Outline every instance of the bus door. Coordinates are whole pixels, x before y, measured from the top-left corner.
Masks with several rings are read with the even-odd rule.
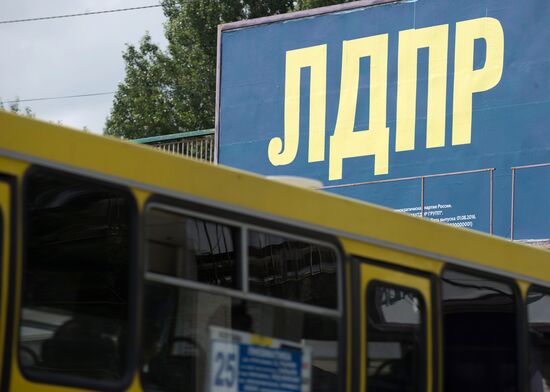
[[[1,260],[0,269],[0,373],[0,380],[4,380],[3,373],[3,369],[5,348],[9,346],[5,338],[8,302],[8,284],[9,280],[8,275],[9,271],[10,231],[9,223],[10,211],[10,203],[11,189],[9,184],[0,178],[0,262]]]
[[[360,300],[356,302],[360,307],[359,311],[360,337],[361,341],[359,381],[360,391],[375,392],[431,392],[435,390],[433,377],[434,369],[432,311],[431,295],[432,285],[430,277],[401,268],[394,268],[385,264],[363,260],[359,263],[360,279]]]

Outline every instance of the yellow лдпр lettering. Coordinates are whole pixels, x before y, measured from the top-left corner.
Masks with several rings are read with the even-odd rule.
[[[388,46],[388,33],[374,36],[343,41],[341,80],[338,110],[334,134],[330,137],[329,180],[343,179],[343,159],[374,155],[374,175],[389,174],[389,132],[386,115],[387,102]],[[398,59],[398,79],[396,121],[396,152],[415,150],[418,52],[419,48],[428,48],[429,52],[426,133],[426,148],[444,147],[445,137],[449,26],[439,25],[418,29],[403,30],[399,34]],[[452,145],[471,144],[472,122],[472,95],[496,87],[502,76],[504,55],[504,34],[500,22],[494,18],[486,17],[456,23],[453,103]],[[299,148],[300,98],[300,82],[301,70],[307,67],[311,68],[308,162],[320,162],[325,160],[325,133],[327,66],[327,44],[286,51],[285,78],[284,137],[275,137],[270,140],[268,148],[269,161],[275,166],[291,164],[295,159]],[[357,106],[361,58],[370,58],[370,92],[368,108],[362,108],[369,111],[369,129],[354,131]],[[482,38],[486,44],[486,60],[483,67],[474,70],[475,41]]]
[[[472,118],[472,98],[474,93],[488,90],[496,86],[501,78],[503,69],[504,49],[504,34],[500,22],[495,18],[486,17],[456,23],[455,62],[453,108],[452,145],[471,144]],[[483,67],[474,71],[474,43],[476,39],[484,39],[486,43],[486,60]]]
[[[327,44],[287,51],[286,55],[285,76],[284,128],[284,141],[279,137],[272,138],[269,143],[268,150],[268,156],[271,163],[275,166],[291,164],[297,155],[299,141],[300,103],[300,78],[301,70],[306,67],[311,67],[310,88],[310,106],[308,162],[323,161],[325,152],[325,122],[326,100],[326,64]]]
[[[418,48],[429,47],[428,91],[426,137],[426,148],[443,147],[445,143],[445,122],[448,45],[448,25],[442,25],[425,28],[406,30],[399,32],[397,113],[396,124],[396,152],[414,150],[415,143],[417,80]]]
[[[329,180],[342,179],[342,171],[343,159],[363,156],[374,155],[374,171],[376,175],[388,173],[389,139],[389,130],[386,125],[387,75],[388,49],[388,35],[385,34],[351,40],[343,41],[342,70],[340,97],[336,125],[334,133],[330,140],[329,175]],[[369,130],[354,131],[354,127],[358,94],[360,66],[360,58],[370,57]]]

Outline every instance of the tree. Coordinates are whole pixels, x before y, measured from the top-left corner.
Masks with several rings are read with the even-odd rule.
[[[138,47],[129,44],[123,56],[126,63],[126,78],[118,87],[110,114],[107,119],[104,134],[127,138],[136,138],[194,130],[212,128],[214,124],[216,70],[217,26],[223,23],[284,13],[295,10],[334,4],[334,0],[162,0],[163,10],[167,18],[165,33],[168,43],[167,50],[163,51],[151,41],[151,37],[146,33]]]
[[[0,109],[9,111],[13,113],[22,115],[33,118],[36,116],[30,107],[20,108],[19,102],[19,98],[14,99],[16,100],[10,102],[8,108],[6,109],[4,106],[4,102],[0,100]]]
[[[151,42],[150,36],[146,34],[141,41],[138,49],[130,44],[123,55],[126,65],[126,74],[124,82],[119,85],[115,95],[112,109],[106,123],[105,133],[109,135],[131,138],[137,138],[151,135],[174,132],[180,128],[175,116],[175,112],[170,106],[170,81],[165,70],[166,62],[166,57],[155,44]]]

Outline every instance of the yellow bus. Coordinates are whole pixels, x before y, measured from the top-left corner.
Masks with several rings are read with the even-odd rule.
[[[548,391],[550,383],[550,252],[447,226],[337,196],[283,184],[237,170],[207,164],[122,141],[79,132],[2,112],[0,118],[0,254],[2,259],[0,297],[0,391],[144,390],[154,392],[304,391],[381,392],[463,392]]]

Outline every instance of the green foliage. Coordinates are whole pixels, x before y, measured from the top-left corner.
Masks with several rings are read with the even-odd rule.
[[[163,130],[172,130],[177,124],[170,102],[170,81],[165,68],[165,57],[158,47],[151,42],[151,37],[147,33],[141,41],[139,47],[129,45],[123,56],[126,63],[126,74],[125,81],[119,85],[113,101],[113,107],[107,120],[105,133],[114,136],[135,138],[155,134],[163,133]]]
[[[19,104],[19,98],[17,98],[9,104],[7,108],[4,107],[4,103],[0,100],[0,109],[9,111],[13,113],[22,115],[33,118],[36,116],[30,107],[21,108]]]
[[[217,26],[223,23],[284,13],[291,11],[334,4],[334,0],[163,0],[162,5],[166,16],[165,33],[168,43],[166,51],[160,50],[158,46],[151,42],[151,37],[146,33],[138,47],[129,44],[123,56],[126,63],[126,78],[118,87],[110,114],[106,122],[104,134],[127,138],[137,138],[200,129],[213,128],[214,122],[216,67]]]

